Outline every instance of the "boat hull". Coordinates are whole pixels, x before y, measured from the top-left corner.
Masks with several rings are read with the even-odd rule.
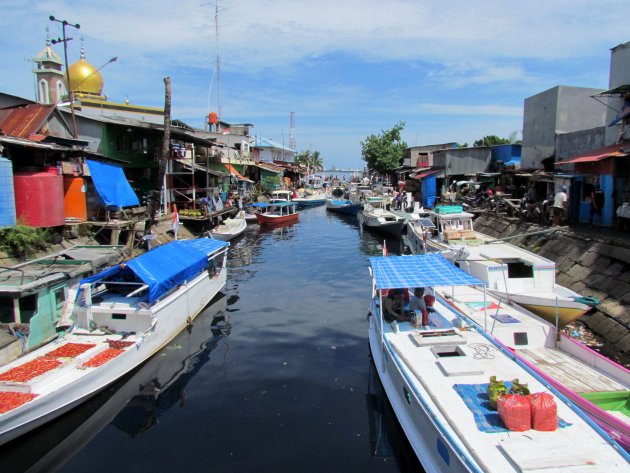
[[[364,217],[364,226],[370,230],[383,234],[388,235],[395,237],[400,237],[404,226],[404,222],[400,221],[388,222],[380,222],[373,219]]]
[[[353,203],[350,201],[338,201],[330,200],[326,202],[326,209],[333,212],[340,213],[348,215],[357,215],[361,209],[361,203]]]
[[[255,214],[259,224],[264,225],[278,225],[282,224],[295,223],[299,221],[299,216],[298,212],[293,214],[283,215],[259,214]]]
[[[224,286],[226,282],[227,269],[225,263],[218,274],[209,275],[205,270],[180,289],[153,305],[151,309],[156,321],[150,330],[146,332],[143,340],[134,347],[125,351],[113,360],[101,366],[90,373],[58,388],[0,416],[0,445],[5,443],[59,416],[93,396],[148,359],[167,344],[191,322]]]
[[[212,238],[223,241],[229,241],[235,238],[243,233],[247,226],[247,222],[245,218],[241,218],[243,219],[239,219],[237,224],[232,224],[228,226],[224,225],[219,225],[216,229],[209,231]]]
[[[556,299],[536,296],[536,294],[506,294],[502,292],[490,290],[489,292],[501,299],[518,305],[546,320],[555,325],[556,323],[556,310],[558,318],[558,326],[561,328],[586,313],[591,307],[585,304],[572,300],[557,298],[557,310],[556,307]]]
[[[370,318],[369,341],[371,354],[380,379],[395,414],[416,455],[427,472],[471,472],[460,460],[456,453],[442,437],[425,407],[414,396],[408,395],[415,390],[407,380],[403,369],[396,360],[396,356],[388,343],[382,344],[377,320],[374,316]]]

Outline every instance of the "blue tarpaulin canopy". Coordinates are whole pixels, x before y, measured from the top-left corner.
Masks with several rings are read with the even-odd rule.
[[[208,265],[208,256],[216,251],[229,246],[229,243],[218,240],[206,238],[175,241],[160,246],[121,265],[115,266],[93,276],[82,280],[81,284],[95,282],[108,279],[113,280],[120,279],[130,272],[149,287],[149,303],[153,302],[177,285],[192,279]]]
[[[139,200],[126,178],[122,168],[113,165],[95,161],[86,160],[96,190],[106,206],[111,206],[120,208],[139,205]]]
[[[377,289],[385,289],[419,287],[477,285],[485,285],[485,283],[463,271],[455,266],[440,254],[435,254],[401,256],[373,257],[369,259]]]

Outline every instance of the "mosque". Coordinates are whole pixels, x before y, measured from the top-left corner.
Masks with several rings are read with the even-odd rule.
[[[86,115],[113,118],[126,118],[149,123],[164,124],[164,110],[160,108],[132,105],[127,100],[123,103],[112,102],[103,92],[104,81],[100,71],[104,65],[97,69],[87,61],[83,44],[81,47],[79,60],[68,67],[69,87],[67,77],[63,70],[63,62],[59,56],[51,47],[51,41],[47,36],[45,48],[33,59],[35,66],[33,70],[36,82],[36,99],[38,103],[70,106],[68,90],[72,90],[74,98],[74,111],[80,112]],[[114,62],[118,59],[114,57],[104,64]]]

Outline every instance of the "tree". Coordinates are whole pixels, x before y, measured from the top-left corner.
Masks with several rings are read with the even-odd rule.
[[[382,135],[371,135],[361,142],[362,150],[362,158],[367,164],[369,169],[374,170],[382,174],[387,174],[400,167],[404,157],[404,151],[408,147],[406,143],[401,140],[401,132],[404,128],[406,122],[399,122],[391,130],[382,130]]]
[[[489,146],[493,146],[505,144],[509,144],[511,143],[510,139],[501,138],[495,135],[486,135],[482,139],[474,141],[473,147]]]
[[[308,172],[313,171],[318,171],[323,170],[324,166],[323,164],[323,160],[320,155],[319,151],[314,151],[306,150],[297,154],[296,159],[296,163],[301,166],[307,169]]]

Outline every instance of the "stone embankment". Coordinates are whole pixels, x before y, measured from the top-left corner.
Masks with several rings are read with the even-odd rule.
[[[596,297],[602,303],[577,320],[605,341],[599,349],[605,355],[625,365],[630,367],[630,234],[624,234],[607,229],[601,229],[582,226],[563,227],[551,233],[525,236],[508,241],[554,261],[557,269],[556,282],[583,295]],[[475,229],[483,233],[499,238],[547,230],[549,226],[542,226],[516,219],[494,214],[483,214],[475,219]]]

